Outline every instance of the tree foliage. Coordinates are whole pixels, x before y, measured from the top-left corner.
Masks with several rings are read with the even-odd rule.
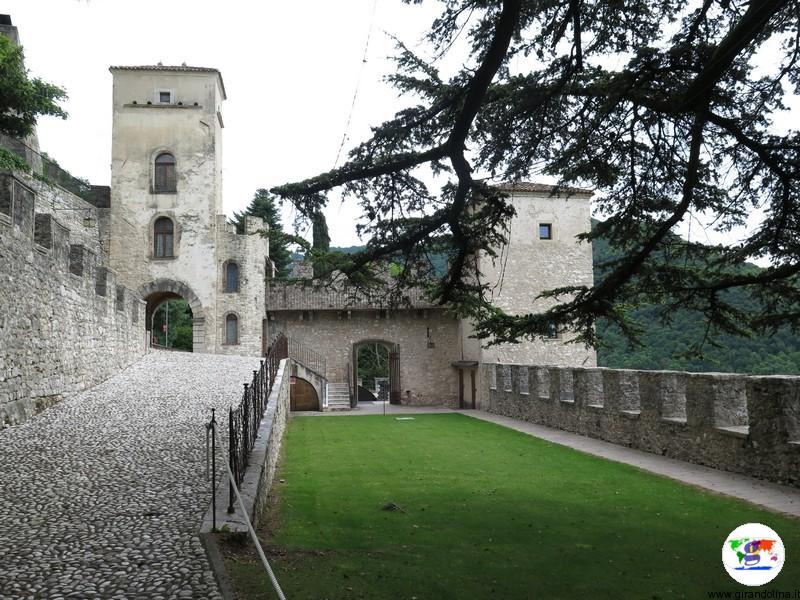
[[[333,188],[358,199],[364,213],[357,230],[369,240],[364,251],[338,260],[336,266],[345,275],[362,279],[382,258],[402,256],[410,276],[396,280],[399,285],[428,285],[434,298],[477,320],[477,335],[499,342],[546,334],[553,323],[578,331],[578,340],[596,345],[596,321],[602,317],[630,336],[629,309],[642,303],[657,306],[663,315],[687,308],[702,313],[707,335],[774,329],[784,324],[797,328],[800,323],[800,184],[800,137],[795,130],[781,131],[772,123],[784,108],[784,96],[800,84],[800,1],[743,2],[734,0],[441,0],[442,11],[428,33],[429,48],[439,57],[464,34],[470,55],[455,75],[443,76],[435,60],[428,60],[400,44],[396,71],[387,78],[414,103],[374,129],[372,137],[352,150],[346,164],[329,172],[272,190],[310,217],[320,211]],[[514,211],[492,183],[529,179],[539,175],[553,176],[562,184],[596,188],[596,208],[606,221],[586,238],[604,235],[621,250],[593,287],[571,286],[547,292],[554,306],[542,314],[510,315],[491,305],[474,257],[481,251],[492,258],[506,241],[505,225]],[[671,236],[675,226],[694,215],[705,215],[719,232],[743,225],[752,211],[762,211],[764,221],[736,245],[712,248]],[[725,291],[746,287],[758,300],[748,311],[730,304]],[[433,251],[449,252],[448,271],[438,278],[427,269]],[[769,258],[771,267],[747,274],[736,268],[747,260]],[[753,67],[761,52],[769,55],[768,68]],[[428,183],[431,174],[445,180],[438,190]]]
[[[193,351],[193,315],[188,302],[182,299],[166,301],[156,308],[153,319],[153,328],[152,333],[156,344],[176,349],[188,351]],[[163,327],[167,322],[167,312],[168,314],[168,331],[164,332]]]
[[[699,348],[698,332],[702,332],[706,326],[703,313],[686,308],[677,310],[665,316],[657,305],[644,304],[630,311],[630,321],[641,332],[635,344],[630,343],[615,325],[602,318],[597,321],[597,335],[599,343],[597,350],[598,366],[613,368],[678,370],[694,372],[728,372],[762,374],[800,374],[800,337],[793,335],[787,326],[780,327],[774,333],[743,336],[721,333],[712,343]],[[603,236],[593,239],[593,254],[596,280],[603,279],[607,267],[620,257],[620,251],[609,244]],[[738,310],[749,312],[757,310],[758,299],[747,288],[736,288],[724,292],[725,301]],[[744,264],[737,268],[741,275],[758,273],[758,266]]]
[[[16,137],[24,137],[31,134],[39,116],[48,115],[66,118],[66,114],[57,102],[66,98],[66,93],[62,88],[45,82],[38,78],[30,78],[25,68],[22,48],[17,46],[7,37],[0,35],[0,133]]]
[[[312,245],[309,257],[312,263],[314,276],[319,277],[327,271],[327,264],[326,259],[329,254],[330,248],[330,237],[326,219],[324,215],[321,211],[317,211],[312,218]]]
[[[375,377],[389,377],[389,351],[384,345],[377,343],[359,346],[357,357],[357,362],[358,375],[362,380],[362,386],[369,390],[375,390]]]
[[[268,231],[263,232],[269,237],[269,255],[275,266],[277,278],[286,278],[291,274],[292,264],[289,248],[290,239],[284,232],[281,220],[279,208],[274,197],[265,189],[261,188],[256,191],[253,198],[244,212],[234,212],[233,221],[237,228],[237,232],[241,234],[245,231],[244,216],[253,216],[262,218],[268,226]]]

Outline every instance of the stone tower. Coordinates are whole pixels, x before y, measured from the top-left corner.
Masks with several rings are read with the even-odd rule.
[[[556,191],[553,186],[537,183],[521,182],[497,186],[508,195],[507,200],[515,208],[516,214],[509,223],[508,242],[495,259],[484,256],[479,257],[479,267],[486,281],[492,285],[492,301],[509,314],[521,315],[541,311],[554,304],[555,300],[536,298],[541,292],[565,286],[593,285],[592,244],[577,242],[576,236],[591,230],[591,191],[577,188],[562,188]],[[568,330],[554,330],[549,339],[524,340],[517,344],[503,344],[481,348],[477,340],[470,338],[473,330],[469,322],[461,321],[463,359],[491,363],[596,367],[596,352],[582,345],[568,343],[573,336]]]
[[[148,328],[154,311],[164,300],[181,297],[189,302],[194,316],[194,351],[256,355],[261,354],[264,311],[264,280],[269,248],[265,238],[251,234],[264,226],[260,219],[248,217],[244,233],[238,236],[222,212],[221,177],[223,120],[221,106],[226,97],[221,73],[213,68],[157,65],[110,67],[113,78],[113,109],[111,206],[106,246],[111,266],[128,285],[140,291],[147,302]]]

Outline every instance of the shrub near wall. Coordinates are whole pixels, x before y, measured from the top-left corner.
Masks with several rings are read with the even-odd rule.
[[[757,377],[723,374],[571,368],[483,364],[484,381],[488,387],[488,411],[494,413],[573,432],[665,456],[800,487],[800,377]]]
[[[58,214],[37,213],[37,194],[22,177],[0,173],[0,426],[19,423],[70,394],[84,389],[103,380],[138,359],[146,351],[144,303],[130,291],[117,283],[113,272],[103,267],[96,254],[84,243],[72,243],[73,238],[86,242],[59,223]],[[61,195],[62,202],[75,204],[76,209],[91,211],[91,205],[54,186],[50,192]]]

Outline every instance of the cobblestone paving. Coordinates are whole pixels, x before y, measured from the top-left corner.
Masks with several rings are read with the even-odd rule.
[[[135,598],[154,600],[177,598],[217,599],[221,597],[197,534],[203,514],[210,502],[209,485],[205,480],[205,423],[213,405],[221,412],[238,399],[243,382],[250,380],[258,359],[210,355],[156,352],[99,386],[67,400],[22,425],[0,431],[0,599]]]

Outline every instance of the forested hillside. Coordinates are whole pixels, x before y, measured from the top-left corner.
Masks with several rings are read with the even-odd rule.
[[[598,325],[598,333],[603,345],[598,349],[598,366],[618,368],[737,372],[759,374],[800,374],[800,338],[784,327],[774,336],[743,337],[723,335],[715,340],[721,347],[705,345],[702,358],[686,356],[687,350],[702,338],[704,323],[702,315],[691,311],[680,311],[670,325],[664,325],[658,321],[656,308],[651,306],[638,309],[632,314],[644,331],[638,347],[631,347],[617,329],[602,322]],[[593,243],[593,252],[596,282],[602,275],[598,266],[614,257],[614,251],[602,238]],[[752,305],[753,301],[745,289],[736,289],[729,292],[728,298],[732,304],[738,307]]]

